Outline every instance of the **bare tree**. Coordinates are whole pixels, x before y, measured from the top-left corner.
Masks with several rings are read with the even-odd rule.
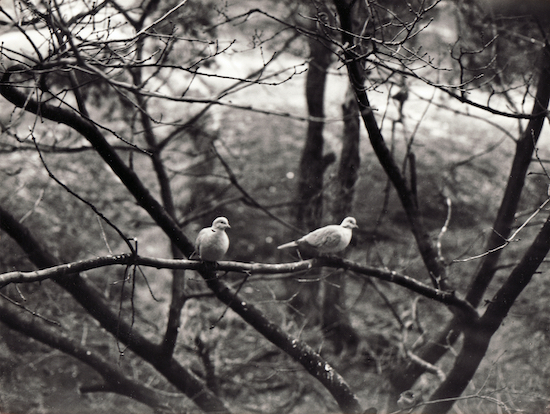
[[[462,314],[458,313],[436,342],[432,343],[420,359],[432,365],[444,352],[446,344],[453,341],[460,332],[464,330],[464,343],[450,374],[430,398],[434,403],[427,405],[425,412],[446,412],[453,404],[453,398],[460,396],[471,379],[486,351],[490,340],[514,301],[523,289],[548,252],[549,244],[545,242],[546,224],[541,229],[524,256],[524,260],[520,261],[503,284],[482,316],[471,319]],[[343,54],[360,107],[361,113],[373,148],[396,190],[407,215],[421,255],[435,287],[445,289],[446,271],[436,248],[430,241],[418,210],[418,203],[414,196],[416,190],[412,184],[407,182],[386,145],[370,104],[364,85],[366,80],[363,68],[365,59],[377,49],[375,37],[356,37],[352,19],[355,2],[336,2],[342,29]],[[473,306],[477,306],[496,270],[496,263],[504,245],[508,243],[514,218],[524,183],[542,127],[549,102],[548,79],[548,53],[544,46],[541,50],[537,89],[531,114],[519,115],[530,119],[523,135],[518,141],[509,181],[491,234],[489,238],[481,267],[474,277],[465,299]],[[395,375],[398,391],[405,390],[418,378],[418,373],[425,371],[428,365],[416,364],[412,382],[406,372]],[[414,23],[403,30],[406,37],[415,32]],[[407,76],[419,76],[409,66],[405,66]],[[366,52],[356,45],[366,42]],[[524,280],[518,283],[518,274],[523,274]],[[490,111],[492,107],[488,106],[484,108]],[[460,79],[467,82],[471,80]]]
[[[1,171],[5,184],[0,199],[1,244],[7,253],[0,263],[0,320],[7,328],[77,359],[97,375],[78,386],[81,393],[106,392],[126,396],[159,412],[199,410],[207,412],[256,411],[298,412],[310,409],[359,413],[402,409],[446,413],[464,393],[486,355],[490,342],[543,262],[550,248],[550,223],[539,219],[548,204],[547,193],[524,196],[530,169],[547,179],[544,159],[537,148],[550,98],[550,59],[543,27],[530,15],[511,26],[471,4],[334,1],[301,8],[265,1],[255,7],[186,0],[178,3],[56,0],[38,2],[18,1],[0,7],[3,29],[1,93],[2,101]],[[435,108],[435,92],[447,97],[440,107],[460,113],[455,104],[519,124],[509,171],[500,172],[507,182],[485,245],[470,243],[478,234],[472,225],[461,256],[446,248],[452,223],[452,202],[464,194],[450,188],[451,178],[438,189],[419,179],[428,167],[422,117],[405,101],[413,95]],[[304,231],[352,213],[360,221],[347,258],[323,256],[276,264],[274,244],[287,230]],[[283,297],[290,282],[312,285],[313,299],[326,283],[322,320],[337,346],[353,335],[347,357],[323,349],[324,334],[287,316],[293,300]],[[196,231],[220,215],[228,216],[232,226],[230,260],[214,263],[190,260]],[[427,46],[440,9],[487,31],[457,40],[450,48]],[[305,91],[287,94],[284,109],[273,105],[272,95],[298,81],[307,65],[304,114],[293,109],[291,99]],[[369,230],[403,234],[409,228],[412,242],[374,245],[365,235]],[[528,66],[507,65],[511,39],[539,57]],[[326,86],[336,72],[345,108],[335,121]],[[377,336],[389,356],[386,362],[376,349],[370,312],[383,316],[388,336]],[[297,153],[287,145],[301,149],[297,193],[285,157]],[[391,386],[386,402],[372,397],[386,379]],[[282,210],[298,201],[298,226],[287,224],[295,217]],[[448,160],[437,168],[450,177],[459,163]],[[340,160],[324,156],[326,147],[340,145]],[[376,207],[392,215],[379,230]],[[382,194],[385,184],[385,176],[393,187],[376,198],[366,182]],[[468,284],[452,279],[458,267]],[[431,310],[419,310],[419,299],[427,299]],[[400,123],[404,140],[391,139]],[[360,119],[369,140],[361,143]],[[527,39],[514,29],[527,26]],[[472,166],[475,154],[459,165]],[[434,93],[428,99],[414,88]],[[266,132],[275,118],[273,136]],[[374,374],[366,359],[376,361]],[[114,344],[114,355],[102,350]],[[297,24],[297,14],[310,25]],[[390,132],[383,122],[392,117]],[[402,247],[414,244],[413,254]],[[395,264],[398,255],[407,266]],[[498,36],[509,36],[506,46]],[[443,207],[430,205],[437,198]],[[305,135],[304,146],[295,142]]]

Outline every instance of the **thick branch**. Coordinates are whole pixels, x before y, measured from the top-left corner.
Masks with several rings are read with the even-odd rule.
[[[398,166],[390,150],[387,146],[371,107],[364,85],[365,81],[365,73],[359,55],[355,52],[352,19],[354,1],[334,0],[339,15],[342,32],[342,44],[347,45],[344,51],[345,62],[351,83],[358,101],[359,109],[372,146],[381,164],[396,190],[407,216],[421,255],[435,286],[444,288],[445,268],[439,257],[435,248],[432,244],[430,237],[424,226],[418,207],[415,201],[414,196]]]
[[[508,314],[516,299],[527,285],[550,250],[550,215],[532,244],[523,256],[521,261],[513,270],[510,275],[491,301],[479,322],[465,328],[464,344],[447,379],[440,386],[430,398],[433,401],[442,401],[426,406],[424,412],[431,414],[441,414],[447,412],[452,406],[455,398],[460,396],[474,375],[486,352],[492,337]]]
[[[173,412],[168,405],[164,403],[163,399],[152,390],[133,380],[126,377],[117,364],[113,364],[96,353],[65,336],[58,331],[40,324],[33,318],[23,318],[20,313],[16,312],[4,303],[0,301],[0,321],[13,329],[41,342],[76,358],[90,367],[100,374],[104,381],[104,391],[117,393],[134,399],[155,409]]]
[[[176,387],[187,395],[198,407],[207,412],[228,412],[223,402],[206,388],[202,381],[172,358],[168,363],[160,355],[160,347],[147,339],[134,328],[119,317],[105,300],[103,295],[85,278],[73,272],[69,277],[58,276],[52,279],[71,294],[102,327],[127,346],[136,354],[150,363]],[[56,267],[58,260],[47,251],[34,237],[25,226],[20,223],[12,216],[0,207],[0,227],[14,239],[25,252],[34,265],[40,268]],[[131,265],[131,255],[126,255],[126,259]]]
[[[214,270],[202,273],[203,277],[210,288],[220,300],[238,314],[267,339],[298,362],[332,394],[342,411],[346,413],[358,413],[363,412],[357,399],[346,382],[323,358],[304,342],[294,338],[284,332],[279,326],[268,319],[253,305],[239,298],[235,292],[217,278]]]

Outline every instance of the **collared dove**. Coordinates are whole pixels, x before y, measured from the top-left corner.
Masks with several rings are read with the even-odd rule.
[[[353,228],[358,228],[355,218],[351,217],[346,217],[340,225],[329,225],[315,230],[309,233],[297,240],[278,246],[278,249],[283,249],[291,247],[297,247],[312,248],[319,253],[335,253],[344,250],[349,244],[351,240]]]
[[[190,256],[198,255],[201,260],[213,262],[221,259],[227,251],[229,246],[229,239],[225,231],[226,228],[230,228],[230,226],[227,218],[223,217],[218,217],[212,222],[212,227],[204,228],[198,234],[195,244],[195,252]]]

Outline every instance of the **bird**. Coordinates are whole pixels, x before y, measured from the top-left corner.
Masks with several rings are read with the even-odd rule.
[[[222,259],[229,247],[229,238],[225,231],[226,229],[231,227],[227,218],[225,217],[217,217],[213,222],[211,227],[203,228],[198,234],[195,244],[195,250],[190,257],[191,258],[196,254],[201,260],[205,261],[214,262]]]
[[[329,225],[315,230],[294,241],[280,245],[276,249],[283,249],[293,247],[311,249],[321,254],[334,253],[344,250],[350,243],[353,229],[358,227],[355,218],[351,217],[346,217],[340,225]]]

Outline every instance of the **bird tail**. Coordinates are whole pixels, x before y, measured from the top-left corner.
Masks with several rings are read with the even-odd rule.
[[[277,247],[277,249],[283,249],[291,247],[297,247],[298,245],[295,241],[291,241],[293,242],[286,243]]]

